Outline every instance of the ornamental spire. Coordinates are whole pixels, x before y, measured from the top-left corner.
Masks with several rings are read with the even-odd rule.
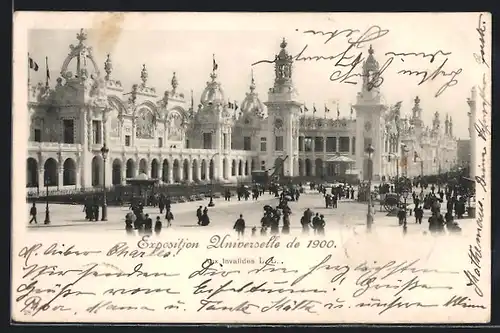
[[[146,86],[146,84],[148,77],[148,73],[146,67],[145,63],[144,65],[143,63],[143,69],[142,67],[141,74],[142,86]]]
[[[251,69],[251,80],[250,91],[253,93],[256,87],[254,77],[253,69]]]
[[[173,92],[175,92],[175,91],[178,86],[178,81],[176,76],[176,72],[173,72],[173,76],[171,82]]]
[[[79,42],[79,44],[83,44],[87,39],[87,33],[83,30],[85,29],[81,28],[79,33],[77,33],[77,39]]]
[[[106,60],[104,64],[104,69],[106,73],[105,80],[109,81],[111,76],[110,77],[113,68],[112,63],[110,56],[110,54],[107,54],[107,56]]]

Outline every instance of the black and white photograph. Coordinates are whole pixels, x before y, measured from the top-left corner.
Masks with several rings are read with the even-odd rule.
[[[76,13],[17,13],[14,22],[14,184],[12,319],[20,322],[263,323],[290,323],[489,322],[490,310],[490,184],[491,14],[485,13]]]

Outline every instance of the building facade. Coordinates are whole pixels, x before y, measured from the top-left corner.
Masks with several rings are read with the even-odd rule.
[[[373,180],[403,175],[414,176],[448,170],[457,162],[457,149],[452,120],[446,116],[444,132],[441,128],[440,114],[436,111],[431,128],[425,127],[421,118],[420,99],[415,98],[411,117],[401,118],[401,102],[389,108],[381,102],[381,91],[373,83],[379,65],[374,56],[374,51],[370,46],[369,55],[363,65],[363,83],[351,111],[351,117],[333,119],[311,115],[300,100],[293,83],[293,58],[287,51],[287,42],[283,40],[274,61],[275,75],[274,85],[268,91],[267,101],[261,103],[253,76],[247,93],[240,107],[227,101],[215,67],[211,73],[198,106],[180,91],[177,76],[173,74],[170,89],[162,93],[148,85],[148,72],[145,64],[142,69],[139,82],[126,91],[122,82],[113,77],[113,65],[110,55],[105,59],[102,72],[87,43],[87,34],[83,30],[77,35],[78,45],[70,45],[70,52],[63,64],[55,87],[28,82],[29,132],[27,166],[27,188],[83,188],[116,185],[144,173],[165,183],[208,181],[213,180],[231,182],[250,178],[252,170],[267,170],[277,166],[284,176],[327,177],[352,173],[364,179],[368,176],[369,164],[373,163]],[[372,144],[375,152],[371,163],[364,152],[368,144]],[[110,154],[104,159],[100,150],[105,143]]]

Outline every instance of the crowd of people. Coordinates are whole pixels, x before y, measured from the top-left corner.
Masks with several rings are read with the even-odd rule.
[[[429,232],[434,234],[438,233],[442,233],[446,230],[451,233],[457,233],[461,231],[459,224],[454,220],[463,218],[465,214],[467,197],[458,193],[457,189],[452,186],[445,186],[444,189],[440,188],[436,191],[435,185],[431,185],[430,192],[424,194],[423,187],[418,195],[414,190],[412,196],[414,207],[412,210],[401,204],[398,208],[397,216],[400,226],[406,227],[407,219],[408,215],[411,216],[413,211],[416,224],[422,224],[423,216],[425,210],[429,210],[431,214],[428,220],[429,224]],[[446,197],[446,212],[444,216],[442,214],[442,205]]]
[[[412,210],[400,201],[398,195],[397,216],[398,223],[406,232],[408,216],[414,215],[415,224],[423,224],[425,211],[430,211],[428,231],[433,234],[441,234],[446,230],[450,233],[458,233],[462,230],[457,221],[465,217],[468,197],[454,185],[450,184],[437,187],[431,184],[429,193],[421,187],[419,192],[416,187],[411,193],[413,206]],[[290,234],[292,211],[288,202],[298,201],[303,191],[303,185],[281,185],[275,181],[265,187],[258,184],[250,186],[242,185],[235,190],[238,201],[251,199],[256,200],[266,192],[278,199],[278,206],[268,205],[263,206],[263,214],[260,220],[260,235]],[[171,227],[174,220],[171,201],[168,195],[158,194],[148,200],[137,199],[132,201],[125,219],[125,229],[127,233],[134,234],[160,233],[163,227]],[[344,184],[330,185],[309,183],[310,189],[319,192],[325,200],[325,208],[338,209],[339,202],[344,199],[355,200],[355,189],[352,185]],[[311,229],[317,235],[324,235],[326,223],[324,215],[307,208],[301,215],[300,224],[303,234],[309,234]],[[100,204],[96,197],[89,196],[85,201],[83,209],[87,221],[99,221]],[[211,224],[208,207],[199,206],[196,211],[196,223],[200,226],[207,226]],[[240,214],[233,227],[239,237],[243,236],[247,227],[243,215]],[[156,217],[155,222],[144,210],[145,203],[158,208],[160,215]],[[35,203],[30,210],[31,219],[28,223],[37,223],[36,217],[37,213]],[[387,188],[389,193],[393,193],[395,189],[395,184],[384,184],[378,186]],[[232,194],[228,188],[223,194],[225,200],[230,201]],[[251,227],[252,235],[257,235],[259,226]],[[442,208],[447,213],[442,215]],[[445,201],[447,207],[442,207]]]

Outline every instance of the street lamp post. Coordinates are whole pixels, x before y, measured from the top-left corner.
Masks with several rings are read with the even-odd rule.
[[[407,232],[407,211],[406,213],[407,205],[407,199],[409,195],[409,193],[408,189],[405,188],[403,192],[404,204],[405,206],[404,210],[405,214],[403,225],[403,234],[406,234]]]
[[[404,143],[402,146],[402,151],[404,159],[403,159],[405,163],[404,164],[404,174],[407,179],[408,177],[408,154],[409,150],[407,146]]]
[[[370,233],[373,222],[372,200],[371,191],[371,186],[373,169],[372,162],[372,155],[374,151],[373,145],[369,144],[365,151],[368,155],[368,167],[369,165],[368,171],[369,175],[368,176],[368,202],[367,223],[367,231]]]
[[[102,148],[101,147],[101,152],[103,159],[103,197],[102,212],[102,216],[101,221],[107,221],[107,207],[106,186],[106,161],[109,151],[109,147],[108,149],[105,142]]]
[[[208,207],[214,207],[215,205],[213,201],[213,189],[214,191],[213,185],[213,181],[214,175],[211,176],[213,177],[210,177],[211,188],[210,193],[210,201],[208,205]],[[210,158],[210,162],[208,163],[212,162],[213,158],[220,154],[217,152]],[[215,161],[214,163],[214,170],[215,168]],[[209,171],[209,176],[210,174],[210,169]]]
[[[51,223],[50,219],[49,202],[48,197],[49,193],[49,189],[50,178],[47,176],[45,180],[46,194],[46,208],[44,224],[49,224]]]

